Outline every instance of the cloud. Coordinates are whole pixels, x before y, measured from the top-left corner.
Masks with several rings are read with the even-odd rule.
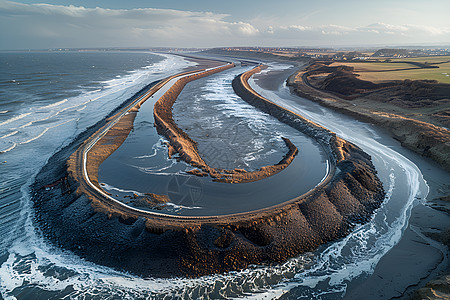
[[[376,23],[365,26],[351,27],[332,24],[312,27],[300,25],[280,26],[277,28],[279,33],[284,31],[294,35],[296,31],[305,33],[312,32],[317,32],[341,35],[348,34],[355,34],[369,32],[380,34],[388,32],[393,33],[406,33],[415,34],[420,32],[425,33],[431,33],[435,35],[445,35],[450,33],[450,28],[446,27],[440,27],[424,26],[408,24],[404,25],[393,25],[382,23]]]
[[[368,25],[344,26],[337,24],[329,24],[312,26],[308,24],[278,24],[272,19],[260,20],[257,27],[254,22],[226,21],[231,15],[200,11],[188,11],[150,8],[128,9],[89,8],[71,5],[27,4],[0,0],[0,37],[2,49],[27,49],[65,47],[155,47],[159,46],[180,47],[203,47],[251,45],[266,46],[327,46],[377,44],[423,43],[450,42],[450,28],[425,25],[409,24],[396,25],[379,22]]]
[[[415,25],[411,24],[395,25],[383,23],[380,22],[364,26],[359,26],[351,27],[332,24],[316,26],[296,25],[271,27],[271,36],[287,43],[294,40],[298,41],[298,45],[353,45],[384,44],[417,43],[433,43],[438,42],[443,43],[447,42],[450,43],[450,27],[435,27],[427,25]]]
[[[244,40],[259,33],[258,29],[246,22],[228,22],[224,20],[229,15],[206,12],[197,12],[166,9],[143,8],[139,9],[118,9],[92,8],[43,4],[24,4],[7,1],[0,1],[0,25],[5,25],[16,35],[15,39],[3,29],[0,33],[0,38],[3,34],[16,41],[22,40],[22,44],[29,48],[47,47],[73,47],[132,46],[210,46],[210,42],[228,38],[235,41]]]
[[[251,24],[240,22],[236,23],[231,23],[236,26],[237,26],[238,30],[242,35],[247,36],[251,36],[255,35],[259,33],[259,30],[254,27]]]
[[[293,29],[291,30],[295,30],[304,31],[312,29],[301,25],[290,25],[292,26],[284,27],[280,27],[281,29],[288,30]]]

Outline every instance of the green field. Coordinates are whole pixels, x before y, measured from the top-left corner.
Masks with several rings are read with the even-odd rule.
[[[356,62],[342,63],[334,63],[330,66],[343,65],[353,66],[355,69],[355,73],[360,75],[359,79],[377,82],[396,80],[403,80],[407,79],[416,80],[436,80],[442,83],[450,84],[450,62],[446,62],[450,60],[450,56],[444,56],[442,57],[432,57],[416,58],[396,60],[397,61],[406,62],[404,63]],[[438,64],[439,68],[419,68],[413,65],[406,63],[410,61],[423,63],[426,62],[432,63],[443,62],[447,63]],[[404,69],[406,68],[415,68],[410,70],[397,70],[400,69]]]
[[[418,68],[417,66],[409,64],[410,63],[395,63],[373,62],[338,62],[330,65],[331,66],[345,65],[354,67],[356,72],[369,72],[390,71],[400,69],[414,68]]]
[[[424,63],[429,63],[431,64],[443,62],[450,62],[450,56],[432,56],[430,57],[425,57],[413,58],[393,59],[392,61],[406,62],[410,61]]]

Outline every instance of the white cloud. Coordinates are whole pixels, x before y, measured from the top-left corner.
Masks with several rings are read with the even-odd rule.
[[[415,25],[409,24],[410,25],[406,25],[413,30],[421,31],[436,36],[442,35],[446,35],[450,34],[450,28],[448,27],[436,27],[424,25],[424,26]]]
[[[209,12],[200,12],[150,8],[126,9],[87,8],[80,6],[68,6],[44,4],[26,4],[0,0],[0,39],[3,49],[26,48],[79,47],[143,47],[162,46],[185,47],[204,47],[246,45],[274,46],[329,45],[384,44],[443,42],[450,42],[450,28],[408,24],[396,25],[379,22],[363,26],[343,26],[336,24],[313,26],[309,24],[300,24],[282,25],[271,19],[256,22],[228,21],[229,15]]]
[[[237,26],[238,30],[241,34],[245,36],[250,36],[255,35],[260,31],[251,25],[251,24],[240,22],[236,23],[232,23],[233,26]]]
[[[218,41],[225,38],[236,41],[244,41],[249,37],[257,35],[259,30],[247,22],[228,22],[224,20],[228,15],[208,12],[196,12],[165,9],[142,8],[138,9],[119,9],[91,8],[43,4],[24,4],[7,1],[0,1],[0,25],[7,23],[7,27],[15,32],[17,40],[30,41],[28,48],[51,47],[82,47],[117,46],[211,46],[211,41]],[[2,30],[0,34],[0,38],[5,34],[12,38]]]
[[[318,27],[321,28],[321,33],[325,35],[342,35],[347,34],[350,32],[354,31],[356,30],[349,27],[342,26],[331,24],[329,25],[322,26]]]
[[[371,24],[360,29],[374,29],[380,31],[387,30],[395,32],[404,32],[409,30],[409,28],[407,26],[403,25],[393,25],[380,22],[378,23]]]
[[[302,31],[308,30],[308,27],[307,27],[300,25],[292,25],[286,28],[288,29],[292,29]],[[287,27],[280,27],[284,29]]]
[[[292,41],[297,41],[297,45],[342,45],[385,44],[414,43],[433,43],[438,42],[443,43],[447,42],[450,43],[450,28],[446,27],[438,27],[415,25],[410,24],[396,25],[388,24],[379,22],[365,26],[359,26],[351,27],[332,24],[317,26],[296,25],[284,26],[272,26],[271,36],[287,43],[293,44]]]

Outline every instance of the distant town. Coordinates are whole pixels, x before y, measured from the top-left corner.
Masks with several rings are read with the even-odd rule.
[[[450,55],[450,47],[442,48],[432,48],[410,49],[399,48],[365,49],[344,49],[322,48],[305,48],[257,47],[227,47],[217,49],[223,51],[235,52],[239,51],[246,52],[253,52],[268,53],[279,56],[284,56],[287,58],[296,58],[301,57],[308,58],[312,58],[324,60],[335,60],[339,61],[346,60],[367,60],[383,58],[410,58],[417,57],[440,56],[446,56]]]
[[[227,52],[233,54],[253,52],[255,54],[270,54],[292,60],[298,58],[311,58],[323,60],[342,61],[355,61],[376,60],[394,58],[411,58],[435,56],[450,56],[450,45],[443,47],[435,47],[421,48],[417,47],[393,48],[320,48],[294,47],[232,47],[210,48],[184,48],[162,47],[123,47],[119,48],[115,47],[107,48],[58,48],[34,50],[21,50],[24,51],[49,51],[53,52],[60,51],[77,51],[81,52],[96,51],[144,51],[174,53],[187,53],[207,51],[225,54]]]

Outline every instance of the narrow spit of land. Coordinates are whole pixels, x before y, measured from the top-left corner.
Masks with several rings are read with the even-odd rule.
[[[187,172],[197,176],[211,176],[215,181],[229,183],[242,183],[255,181],[263,179],[278,173],[288,167],[298,153],[297,147],[287,138],[283,139],[289,151],[281,161],[275,165],[265,166],[255,171],[247,171],[243,169],[235,169],[229,170],[214,168],[208,165],[201,157],[197,148],[197,143],[190,138],[183,130],[179,128],[173,119],[172,114],[172,107],[185,85],[189,82],[208,75],[210,71],[214,73],[214,69],[203,73],[198,73],[183,77],[174,84],[170,88],[155,104],[154,111],[155,124],[159,133],[163,135],[170,141],[169,150],[169,157],[178,152],[180,158],[197,169],[195,169]],[[228,65],[220,69],[227,70],[235,65]]]

